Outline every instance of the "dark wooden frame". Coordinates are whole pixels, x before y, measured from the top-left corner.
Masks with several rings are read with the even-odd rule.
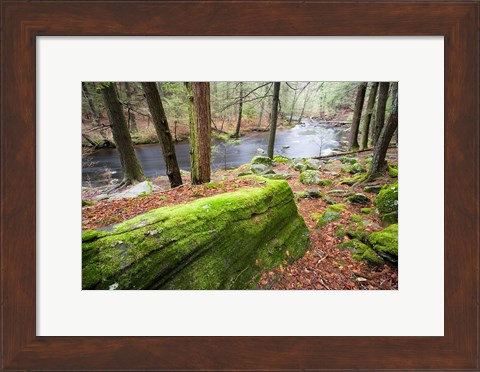
[[[369,2],[237,1],[175,1],[123,2],[99,1],[6,1],[2,3],[1,108],[1,303],[2,369],[76,370],[81,369],[111,370],[115,369],[164,370],[185,369],[392,369],[478,370],[478,341],[479,155],[479,1],[451,2],[420,1],[416,2]],[[335,35],[372,35],[399,36],[444,35],[445,41],[445,337],[37,337],[35,332],[36,166],[36,123],[35,119],[36,36],[43,35]]]

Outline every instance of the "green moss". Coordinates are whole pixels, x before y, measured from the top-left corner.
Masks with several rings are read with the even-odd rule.
[[[216,182],[210,182],[205,184],[202,186],[206,189],[217,189],[219,186],[220,185]]]
[[[342,249],[346,249],[352,252],[352,257],[359,261],[364,261],[368,264],[374,266],[383,266],[384,262],[382,258],[373,251],[370,247],[363,243],[355,239],[354,239],[338,245],[338,247]]]
[[[348,197],[347,199],[350,203],[366,205],[366,204],[370,203],[370,199],[366,196],[363,194],[359,193],[355,193],[355,194]]]
[[[336,204],[329,206],[328,209],[339,212],[342,211],[344,211],[346,208],[345,204]]]
[[[398,262],[398,224],[393,224],[381,231],[373,233],[368,237],[368,242],[377,253],[384,258],[392,262]]]
[[[316,214],[315,218],[313,218],[317,220],[317,226],[323,227],[327,225],[329,223],[340,219],[341,217],[340,212],[344,210],[345,210],[345,206],[342,204],[333,204],[335,205],[331,205],[326,209],[324,211],[321,215]]]
[[[378,210],[381,215],[387,214],[395,212],[398,212],[398,183],[395,183],[391,185],[386,185],[381,189],[379,193],[376,197],[374,201],[374,205],[376,206]]]
[[[318,220],[317,222],[317,226],[323,227],[327,225],[329,223],[337,220],[341,218],[340,213],[327,209],[321,216]]]
[[[351,186],[359,182],[363,181],[366,177],[366,175],[364,174],[359,173],[351,177],[348,177],[341,180],[340,184],[345,184]]]
[[[265,174],[261,176],[263,177],[272,180],[285,180],[290,179],[294,176],[291,174],[277,173],[275,174]]]
[[[289,158],[281,155],[275,155],[273,158],[274,161],[278,163],[289,163],[292,161]]]
[[[343,224],[340,224],[336,227],[335,232],[335,237],[339,238],[343,238],[346,234],[346,232]]]
[[[300,175],[300,179],[299,177],[300,182],[306,185],[318,185],[321,180],[318,176],[318,171],[314,170],[303,170]]]
[[[365,186],[364,189],[365,192],[376,193],[376,194],[379,193],[383,186],[381,185],[371,185],[369,186]]]
[[[361,164],[357,162],[351,166],[350,173],[353,174],[362,173],[366,173],[367,171],[366,167]]]
[[[362,216],[358,215],[351,215],[350,218],[351,221],[354,222],[361,222],[362,220]]]
[[[388,162],[387,165],[387,166],[390,177],[395,178],[399,177],[398,176],[398,169],[397,169],[389,164]]]
[[[94,234],[82,246],[82,281],[84,289],[107,289],[113,284],[118,285],[118,289],[237,289],[254,288],[262,271],[276,266],[286,259],[291,260],[301,257],[309,244],[309,232],[303,220],[298,214],[291,189],[285,181],[267,181],[262,178],[256,178],[263,181],[265,187],[248,188],[197,200],[187,204],[156,209],[114,226],[111,232],[103,232],[97,239]]]
[[[82,199],[82,207],[94,205],[93,204],[91,201]]]
[[[365,227],[363,222],[361,221],[359,222],[352,222],[347,226],[346,231],[347,236],[348,236],[353,239],[357,239],[361,241],[366,241],[368,237],[368,234]]]
[[[361,213],[366,214],[371,214],[373,212],[373,208],[361,208]]]
[[[252,166],[254,164],[260,164],[270,166],[274,165],[273,164],[273,160],[268,157],[262,156],[255,156],[251,161]]]
[[[336,201],[333,199],[327,196],[324,196],[323,199],[327,204],[332,205],[336,204]]]
[[[382,215],[381,216],[382,221],[386,223],[387,224],[394,224],[398,222],[398,212],[391,212],[393,213],[389,213]]]

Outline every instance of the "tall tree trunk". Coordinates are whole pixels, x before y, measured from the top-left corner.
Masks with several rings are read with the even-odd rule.
[[[172,188],[182,184],[182,180],[176,156],[174,143],[170,132],[168,122],[156,84],[153,82],[141,82],[153,121],[156,132],[159,139],[166,167],[166,171]]]
[[[280,82],[275,82],[274,85],[273,95],[272,102],[272,108],[270,120],[270,129],[268,146],[267,155],[273,160],[274,149],[275,137],[278,115],[279,96],[280,88]]]
[[[381,133],[375,146],[372,159],[367,177],[368,181],[374,180],[383,170],[385,166],[385,159],[389,144],[398,126],[398,83],[392,83],[392,109],[388,119]]]
[[[349,146],[350,150],[359,149],[358,138],[359,126],[363,107],[367,84],[366,82],[361,82],[358,87],[355,105],[350,135]]]
[[[238,112],[238,116],[236,129],[235,133],[233,137],[238,138],[240,135],[240,130],[242,117],[243,105],[243,84],[241,81],[239,84],[240,92],[239,101]]]
[[[119,153],[124,176],[122,183],[131,184],[137,181],[144,181],[144,175],[135,153],[131,137],[127,125],[121,104],[118,98],[115,83],[111,82],[100,84],[99,88],[100,88],[107,112],[111,127],[113,138]]]
[[[371,120],[377,92],[379,82],[373,82],[370,89],[369,98],[367,104],[366,113],[365,113],[363,126],[361,138],[361,149],[367,148],[368,142],[368,138]]]
[[[264,112],[265,106],[265,101],[263,97],[261,100],[261,108],[259,117],[258,126],[260,128],[262,124],[262,120]],[[268,87],[265,87],[264,92],[264,96],[266,95],[268,91]]]
[[[288,126],[291,126],[292,119],[294,111],[294,109],[298,98],[297,96],[298,84],[297,82],[296,89],[294,92],[294,95],[291,108],[290,110],[290,114],[288,124]]]
[[[384,125],[385,117],[386,104],[388,99],[389,82],[381,82],[379,86],[379,93],[375,118],[375,123],[372,140],[374,146],[375,146],[381,133],[382,129]]]
[[[136,124],[136,120],[135,113],[131,110],[133,109],[131,101],[131,92],[130,88],[131,88],[128,82],[125,82],[125,88],[127,100],[128,120],[128,126],[131,132],[133,133],[138,132],[138,129]]]
[[[192,184],[202,184],[210,181],[211,165],[211,120],[210,97],[210,87],[208,82],[189,82],[185,84],[189,105],[190,142],[190,150],[191,178]]]

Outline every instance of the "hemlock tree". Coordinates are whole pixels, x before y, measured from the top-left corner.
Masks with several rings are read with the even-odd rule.
[[[124,176],[122,181],[116,188],[126,185],[135,183],[137,181],[143,181],[145,177],[134,150],[132,141],[122,107],[118,97],[115,83],[112,82],[100,83],[97,89],[101,92],[108,115],[109,120],[114,141],[118,150]]]
[[[384,125],[386,105],[388,98],[388,94],[390,83],[388,82],[381,82],[379,86],[379,93],[378,97],[377,108],[375,118],[375,123],[373,133],[372,142],[375,147],[376,144],[379,136],[380,136],[382,129]]]
[[[374,180],[383,170],[385,166],[385,159],[389,144],[398,126],[398,83],[392,83],[392,108],[388,119],[379,137],[374,149],[373,155],[368,174],[366,178],[369,181]]]
[[[174,143],[170,132],[168,122],[156,83],[152,82],[141,82],[154,125],[160,144],[166,166],[166,172],[172,188],[182,185],[182,179],[176,156]]]
[[[208,82],[186,82],[185,84],[189,105],[189,120],[190,136],[189,134],[190,150],[191,178],[192,184],[200,184],[210,182],[211,150],[211,119],[210,96],[210,86]]]
[[[270,120],[270,129],[267,156],[273,160],[274,146],[276,129],[278,116],[279,95],[280,89],[280,82],[275,82],[274,85],[273,95],[272,102],[272,108]]]
[[[376,95],[379,82],[373,82],[371,86],[368,100],[366,110],[364,117],[364,121],[362,130],[361,141],[361,149],[366,149],[368,145],[368,138],[370,127],[370,123],[372,118],[373,110],[375,103]]]
[[[356,99],[353,117],[351,128],[350,136],[349,145],[350,150],[354,150],[359,148],[358,139],[359,126],[363,107],[367,84],[366,82],[363,82],[358,85],[358,87]]]

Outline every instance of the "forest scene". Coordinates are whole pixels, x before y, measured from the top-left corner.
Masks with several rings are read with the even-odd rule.
[[[82,290],[186,289],[319,290],[398,290],[398,82],[224,82],[82,82]]]

